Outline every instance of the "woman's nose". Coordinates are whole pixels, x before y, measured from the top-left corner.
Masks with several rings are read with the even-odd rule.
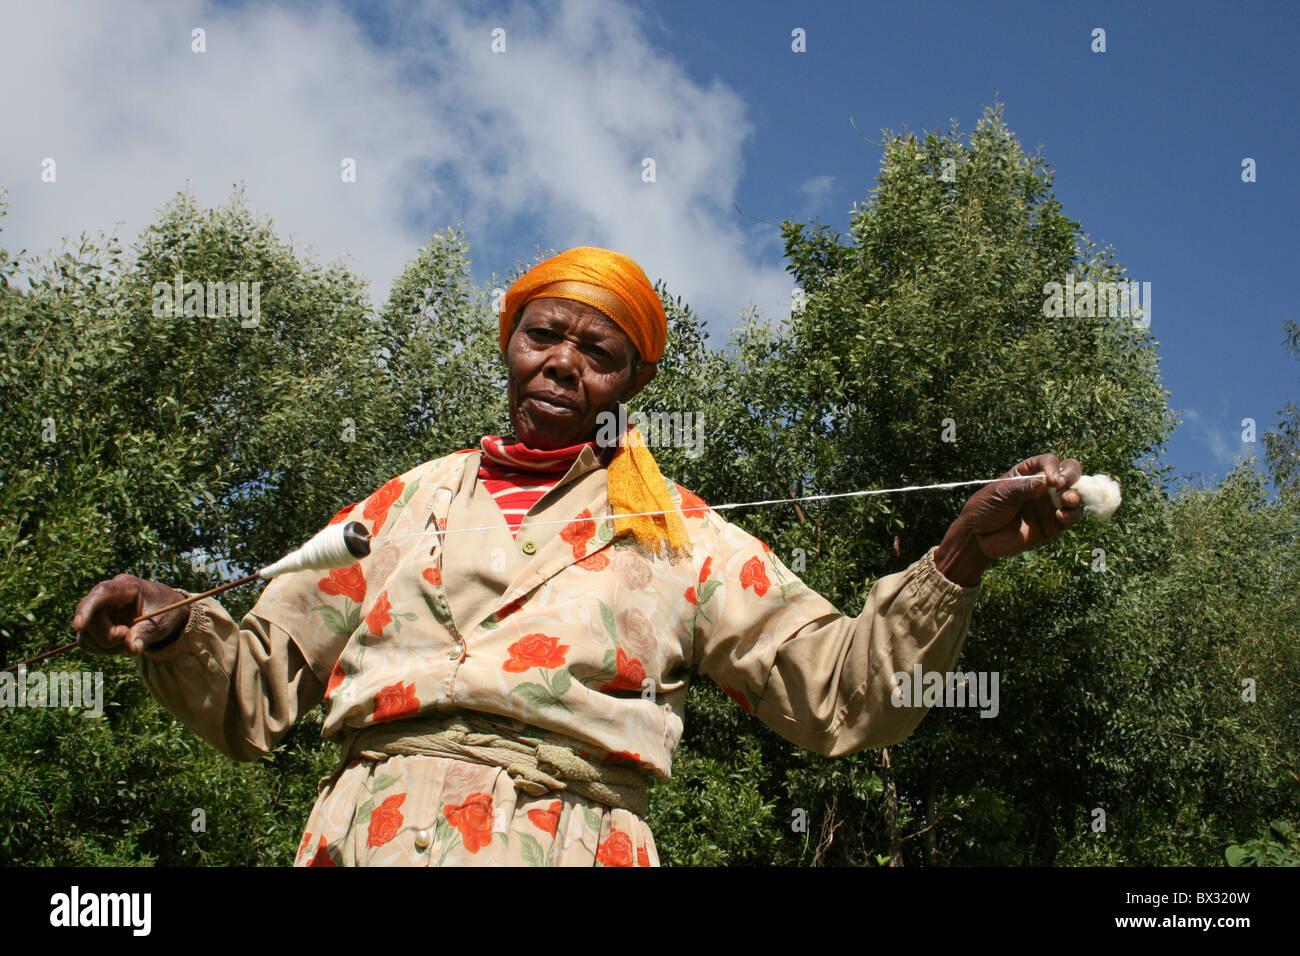
[[[573,346],[567,342],[561,342],[549,350],[546,358],[545,371],[563,379],[577,380],[579,376],[578,371],[578,355]]]

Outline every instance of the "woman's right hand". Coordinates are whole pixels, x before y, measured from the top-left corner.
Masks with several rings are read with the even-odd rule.
[[[184,599],[186,594],[162,584],[119,573],[114,578],[97,583],[77,605],[72,624],[81,645],[94,653],[139,655],[146,647],[169,638],[183,627],[188,619],[190,607],[181,607],[131,626],[133,619],[146,612]]]

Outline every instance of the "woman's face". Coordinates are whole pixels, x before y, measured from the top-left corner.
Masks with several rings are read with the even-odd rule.
[[[527,304],[507,343],[506,358],[509,374],[508,393],[511,425],[515,436],[530,448],[549,449],[566,447],[594,439],[599,425],[597,418],[604,411],[616,412],[618,402],[630,400],[654,375],[656,366],[644,362],[636,375],[632,374],[636,348],[619,326],[598,309],[573,300],[558,298],[537,298]]]

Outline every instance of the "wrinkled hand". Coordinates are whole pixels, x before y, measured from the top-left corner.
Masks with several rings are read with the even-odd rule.
[[[1082,474],[1081,464],[1073,458],[1060,462],[1054,455],[1046,454],[1022,461],[1002,477],[1026,476],[1024,481],[998,481],[986,485],[970,498],[935,553],[935,565],[951,580],[964,585],[977,584],[980,574],[998,558],[1010,556],[1042,545],[1083,518],[1082,499],[1076,490],[1061,492],[1062,507],[1056,508],[1048,490],[1072,485]]]
[[[97,583],[77,605],[72,624],[80,645],[95,653],[139,655],[145,648],[172,635],[188,621],[189,607],[179,608],[132,626],[131,621],[149,609],[162,607],[185,598],[185,594],[165,585],[120,573],[114,578]]]

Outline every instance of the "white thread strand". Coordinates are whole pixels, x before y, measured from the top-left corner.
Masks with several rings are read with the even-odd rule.
[[[925,485],[914,485],[883,489],[876,489],[721,504],[704,506],[709,510],[721,511],[739,508],[889,494],[915,491],[951,489],[965,486],[990,484],[997,481],[1036,480],[1042,477],[1041,472],[1029,475],[1007,476],[988,479],[977,479]],[[440,536],[498,530],[498,525],[440,530],[436,529],[391,536],[390,540],[434,534]],[[601,521],[627,517],[650,516],[680,513],[683,509],[671,509],[622,515],[594,516],[582,520]],[[579,519],[569,518],[528,523],[530,528],[547,525],[568,525]],[[1118,497],[1118,484],[1114,492]],[[1113,507],[1105,517],[1114,512]]]
[[[327,526],[299,548],[258,572],[259,577],[267,580],[286,573],[303,570],[326,570],[351,565],[358,560],[348,548],[345,533],[346,523]]]
[[[258,571],[258,576],[267,580],[286,573],[303,570],[327,570],[351,565],[358,560],[349,549],[345,535],[346,523],[339,523],[325,528],[296,550]],[[897,487],[709,505],[704,506],[709,510],[722,511],[739,508],[870,496],[928,490],[942,490],[974,485],[984,485],[999,481],[1036,480],[1043,476],[1035,474]],[[1122,501],[1119,485],[1109,475],[1083,476],[1071,487],[1080,494],[1087,512],[1101,521],[1109,520]],[[436,529],[391,536],[388,540],[425,536],[431,534],[440,536],[498,530],[498,525],[441,530]],[[622,517],[654,516],[677,513],[685,509],[673,509],[634,513],[626,515],[593,516],[581,520],[604,521]],[[545,525],[569,525],[579,518],[530,522],[530,528]],[[1056,507],[1061,507],[1060,492],[1054,488],[1048,488]]]

